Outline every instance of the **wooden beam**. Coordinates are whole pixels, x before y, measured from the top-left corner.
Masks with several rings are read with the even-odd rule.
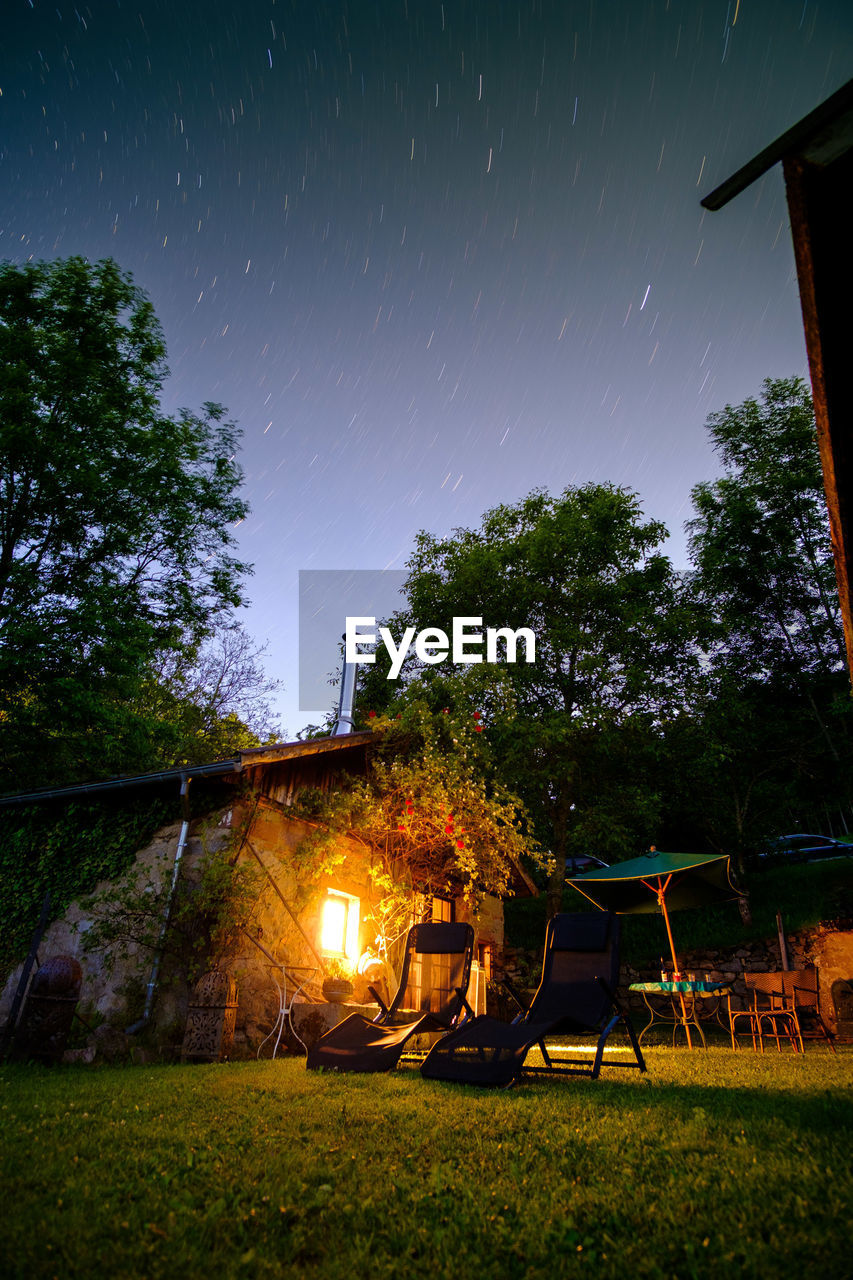
[[[295,758],[300,758],[366,746],[374,737],[372,730],[368,730],[345,735],[341,735],[320,739],[308,739],[295,742],[248,749],[240,752],[240,762],[243,769]]]
[[[850,307],[853,296],[853,240],[850,233],[851,201],[853,194],[853,150],[823,168],[797,155],[785,156],[783,163],[813,395],[815,416],[849,670],[853,681],[853,598],[851,591],[853,556],[853,384],[850,377]]]
[[[701,200],[701,206],[716,212],[775,165],[789,156],[798,155],[816,164],[830,164],[853,144],[853,80],[849,80],[811,112],[751,159],[731,176]]]

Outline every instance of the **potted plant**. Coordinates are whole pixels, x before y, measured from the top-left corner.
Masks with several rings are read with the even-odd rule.
[[[334,1003],[344,1003],[353,995],[353,985],[352,981],[353,967],[349,960],[338,958],[325,959],[325,967],[326,975],[324,979],[322,989],[323,995],[327,1002]]]

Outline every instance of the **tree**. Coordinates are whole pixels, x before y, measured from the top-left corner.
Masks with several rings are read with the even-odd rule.
[[[746,679],[735,670],[726,672],[717,667],[709,675],[702,696],[695,699],[689,712],[667,727],[665,745],[666,772],[665,801],[669,826],[684,840],[683,832],[699,832],[713,849],[730,854],[742,873],[749,858],[775,833],[823,826],[824,816],[813,817],[803,825],[803,818],[821,811],[835,775],[836,799],[843,791],[843,779],[827,757],[825,743],[805,703],[786,685],[767,679]]]
[[[158,727],[164,746],[174,763],[201,763],[227,757],[240,750],[279,740],[280,730],[269,700],[281,684],[267,675],[263,666],[264,648],[258,648],[237,621],[224,622],[197,649],[166,652],[158,669],[153,674],[138,705]]]
[[[233,528],[246,514],[235,455],[239,433],[218,405],[206,404],[200,416],[183,409],[175,418],[161,413],[158,397],[166,373],[164,340],[150,303],[113,261],[70,260],[0,267],[0,776],[7,787],[137,769],[157,759],[157,727],[137,709],[141,690],[166,655],[192,654],[242,600],[240,581],[249,568],[234,557]]]
[[[811,398],[801,378],[765,380],[760,403],[752,398],[710,416],[707,424],[715,449],[728,470],[718,481],[696,485],[691,495],[698,515],[688,523],[691,554],[696,571],[693,582],[723,624],[728,649],[737,649],[738,661],[754,672],[776,671],[804,690],[810,677],[829,678],[843,669],[846,660]]]
[[[691,588],[713,619],[716,637],[703,664],[703,694],[695,709],[691,734],[715,799],[705,807],[710,836],[741,856],[778,828],[783,814],[819,810],[830,796],[835,809],[847,789],[848,709],[846,659],[811,398],[801,378],[765,380],[760,399],[752,398],[708,417],[708,431],[726,470],[722,478],[693,488],[696,516],[687,524],[693,565]]]
[[[637,496],[612,486],[588,484],[554,497],[537,490],[514,506],[500,506],[486,513],[478,530],[457,530],[445,540],[421,532],[408,567],[408,613],[397,616],[397,624],[451,629],[453,616],[475,616],[492,628],[531,628],[536,637],[536,661],[494,666],[428,667],[410,658],[406,678],[415,678],[432,705],[479,705],[502,779],[521,795],[533,817],[540,842],[551,850],[555,862],[548,889],[550,915],[560,906],[567,856],[592,850],[618,857],[652,836],[659,816],[659,797],[649,783],[658,749],[660,723],[679,707],[696,660],[692,640],[696,621],[682,601],[679,580],[659,547],[667,531],[658,521],[644,522]],[[375,705],[383,696],[382,669],[378,663],[365,684],[359,705]]]

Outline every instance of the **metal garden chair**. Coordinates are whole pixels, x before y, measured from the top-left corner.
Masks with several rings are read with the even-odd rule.
[[[776,975],[782,982],[782,988],[785,995],[791,1002],[798,1021],[801,1039],[823,1039],[835,1054],[833,1036],[820,1012],[819,991],[819,971],[817,967],[807,969],[783,971]]]
[[[783,1038],[789,1042],[795,1052],[803,1052],[803,1045],[799,1022],[792,997],[784,991],[782,972],[744,974],[744,980],[747,990],[747,1001],[745,1009],[734,1009],[729,1002],[729,1017],[732,1048],[738,1048],[741,1025],[745,1023],[747,1032],[751,1037],[753,1049],[763,1053],[765,1039],[775,1039],[777,1051],[781,1052]]]

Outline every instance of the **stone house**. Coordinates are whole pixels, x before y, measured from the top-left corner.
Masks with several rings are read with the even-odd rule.
[[[352,1008],[369,1001],[368,980],[395,988],[392,969],[377,954],[374,912],[381,897],[371,876],[371,852],[354,838],[336,838],[328,870],[307,875],[303,851],[318,826],[293,814],[295,800],[305,791],[328,793],[343,775],[364,774],[373,733],[367,731],[246,750],[223,762],[0,800],[0,805],[123,792],[139,795],[145,787],[174,798],[175,812],[184,818],[160,829],[126,875],[162,891],[177,873],[192,880],[206,856],[221,850],[233,865],[253,868],[250,918],[224,955],[210,958],[236,978],[238,994],[234,1056],[266,1054],[314,1037]],[[98,1032],[101,1045],[130,1048],[143,1030],[145,1043],[179,1049],[192,992],[175,958],[133,941],[108,955],[85,946],[94,919],[85,900],[74,903],[50,925],[39,947],[39,957],[72,954],[84,968],[80,1010],[111,1029]],[[499,899],[484,897],[474,917],[460,896],[438,898],[414,894],[411,908],[416,918],[472,920],[477,936],[471,1001],[484,1010],[486,981],[503,948],[503,907]],[[344,1005],[330,1006],[323,996],[323,979],[342,964],[353,970],[353,994]],[[21,965],[10,975],[0,998],[0,1026],[6,1021],[21,975]],[[188,798],[204,794],[205,817],[190,820]],[[536,892],[521,867],[516,868],[514,893]]]

